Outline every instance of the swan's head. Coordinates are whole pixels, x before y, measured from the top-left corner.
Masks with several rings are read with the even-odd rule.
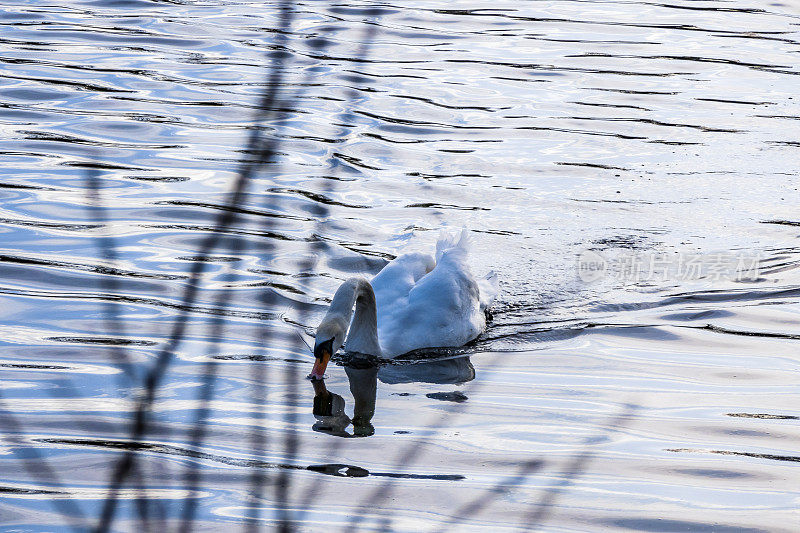
[[[346,322],[335,318],[330,319],[327,315],[318,328],[315,339],[314,353],[315,361],[309,378],[315,380],[319,380],[323,379],[325,371],[332,355],[338,351],[344,343],[344,339],[346,330]]]

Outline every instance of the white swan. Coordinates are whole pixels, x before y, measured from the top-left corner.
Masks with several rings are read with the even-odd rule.
[[[309,378],[322,379],[330,358],[346,341],[346,350],[381,357],[393,357],[421,348],[461,346],[478,336],[486,327],[485,309],[492,303],[498,292],[497,276],[493,272],[481,279],[474,278],[467,263],[470,233],[465,228],[459,234],[443,235],[437,242],[435,259],[430,254],[410,253],[399,256],[384,267],[370,282],[363,278],[351,278],[344,282],[336,292],[325,316],[317,329],[314,352],[315,363]]]

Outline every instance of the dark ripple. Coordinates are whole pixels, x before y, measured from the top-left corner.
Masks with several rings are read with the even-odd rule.
[[[121,346],[154,346],[159,343],[152,341],[128,339],[104,337],[46,337],[45,340],[67,343],[80,344],[102,345]]]
[[[529,70],[538,74],[547,73],[551,74],[570,73],[581,73],[629,76],[654,77],[662,77],[683,76],[697,74],[692,72],[643,72],[628,70],[601,69],[584,67],[572,67],[530,63],[517,63],[481,60],[457,59],[447,59],[446,62],[508,67],[508,68]]]
[[[15,79],[52,85],[65,86],[82,91],[105,93],[129,93],[134,91],[110,87],[84,82],[60,79],[25,77],[3,76],[9,79]],[[68,93],[57,92],[38,89],[11,89],[0,91],[0,95],[5,96],[11,96],[12,98],[33,101],[65,99],[71,95]],[[4,61],[0,58],[0,64]]]
[[[390,97],[396,98],[419,101],[438,107],[447,109],[468,110],[477,110],[489,112],[495,111],[495,109],[479,106],[461,106],[449,105],[439,102],[434,101],[433,99],[418,96],[394,94]]]
[[[415,126],[432,126],[443,127],[449,129],[489,130],[501,129],[499,126],[471,125],[467,125],[451,124],[410,119],[377,114],[361,110],[358,110],[354,113],[389,123]]]
[[[78,263],[33,258],[15,256],[0,254],[0,263],[4,263],[61,268],[71,270],[83,271],[106,275],[122,276],[126,277],[165,280],[175,280],[186,279],[188,276],[182,275],[141,272],[121,269],[99,265],[90,265]]]
[[[353,156],[349,156],[335,151],[332,155],[337,158],[355,167],[361,168],[369,170],[383,170],[382,168],[367,164],[363,162],[360,158]],[[305,195],[310,193],[303,192],[301,193]],[[369,207],[367,206],[358,206],[361,207]],[[322,197],[321,195],[317,195],[318,197]]]
[[[614,117],[589,117],[574,116],[570,117],[557,117],[563,119],[611,122],[626,122],[639,123],[665,127],[686,128],[693,129],[705,132],[724,133],[745,133],[741,130],[725,128],[719,128],[695,124],[677,123],[661,121],[652,119],[640,118]]]
[[[489,178],[492,176],[481,174],[475,174],[471,173],[457,174],[459,173],[451,174],[437,174],[433,173],[411,172],[407,172],[406,175],[411,176],[420,177],[427,180],[434,179],[457,178]]]
[[[724,103],[738,104],[741,105],[752,105],[756,106],[769,105],[774,105],[776,102],[764,101],[746,101],[726,99],[714,98],[701,98],[699,97],[694,100]]]
[[[800,297],[800,288],[787,288],[772,290],[742,290],[738,291],[716,290],[702,291],[676,294],[656,302],[636,302],[621,304],[601,304],[594,308],[598,311],[642,310],[682,304],[703,303],[712,303],[771,300],[776,299],[784,299]]]
[[[384,472],[373,472],[357,466],[338,464],[312,465],[305,466],[283,463],[271,462],[255,459],[244,459],[198,451],[167,444],[142,442],[120,441],[99,439],[57,438],[38,438],[32,440],[36,442],[68,446],[76,446],[110,450],[129,450],[144,453],[153,453],[161,455],[176,456],[215,462],[226,465],[244,468],[275,469],[304,470],[339,477],[365,477],[369,476],[408,479],[418,479],[448,481],[456,481],[465,479],[463,475],[451,474],[423,474]]]
[[[149,171],[150,169],[125,165],[102,162],[80,161],[65,161],[58,164],[61,166],[101,170],[116,170],[139,171]]]
[[[631,105],[620,104],[602,103],[584,102],[578,101],[573,101],[572,104],[594,107],[604,107],[620,109],[632,109],[646,111],[652,111],[652,109],[647,108],[639,106]]]
[[[226,204],[219,204],[207,202],[184,200],[166,200],[157,202],[156,205],[172,205],[190,207],[197,207],[205,209],[224,211],[261,217],[303,221],[310,221],[310,218],[284,213],[278,213],[239,206],[237,207],[232,207]],[[318,195],[314,195],[305,191],[299,191],[295,189],[286,189],[272,188],[271,192],[297,192],[316,201],[322,201],[318,198],[325,198]],[[183,226],[169,226],[178,228]]]
[[[709,324],[701,328],[717,333],[754,337],[772,338],[787,339],[800,340],[800,335],[794,334],[770,332],[747,331],[730,329]]]
[[[721,479],[733,479],[752,478],[757,477],[749,473],[730,470],[701,468],[697,468],[693,469],[674,469],[675,473],[704,478]]]
[[[34,363],[0,363],[0,367],[7,368],[17,369],[21,369],[44,370],[68,370],[72,368],[68,366],[58,365],[32,364]]]
[[[36,220],[28,220],[16,219],[0,218],[0,224],[4,224],[21,226],[25,226],[63,230],[70,231],[83,231],[97,229],[99,226],[92,224],[60,223]]]
[[[449,204],[425,203],[406,204],[404,207],[409,208],[424,208],[445,209],[449,209],[471,211],[488,211],[491,209],[482,207],[474,206],[461,206]]]
[[[675,449],[667,449],[664,451],[680,453],[707,453],[731,456],[737,456],[770,460],[786,462],[800,462],[800,456],[792,456],[750,452],[745,452],[725,450],[710,450],[686,448],[677,448]]]
[[[14,494],[29,495],[57,495],[66,494],[65,492],[53,490],[37,489],[33,489],[13,487],[5,486],[0,486],[0,493]]]
[[[790,68],[790,66],[784,65],[777,65],[762,63],[753,63],[730,59],[693,56],[685,56],[655,55],[651,56],[637,55],[612,54],[595,52],[579,54],[566,57],[596,57],[626,59],[649,59],[675,61],[682,61],[706,63],[717,63],[758,69],[771,68],[771,69]]]
[[[632,89],[610,88],[605,88],[591,87],[587,90],[603,91],[608,92],[614,92],[626,94],[645,95],[667,95],[665,96],[681,94],[676,91],[662,91],[646,90]]]
[[[4,183],[0,183],[0,188],[7,189],[30,190],[56,190],[49,187],[21,184]]]
[[[514,128],[520,130],[543,131],[561,132],[565,133],[583,135],[605,137],[609,137],[627,140],[646,140],[647,137],[611,132],[607,132],[569,128],[544,127],[538,126],[521,126]]]
[[[749,418],[771,420],[796,420],[800,419],[800,417],[796,416],[788,415],[780,415],[764,413],[727,413],[726,416],[734,417],[739,418]]]
[[[661,533],[684,531],[699,533],[769,533],[770,530],[757,528],[744,527],[733,525],[720,524],[716,522],[703,522],[667,519],[658,517],[650,518],[621,518],[600,520],[596,522],[606,527],[624,528],[635,531]]]
[[[227,308],[194,305],[190,306],[159,299],[116,294],[111,294],[88,292],[47,291],[30,289],[18,289],[6,287],[0,287],[0,294],[33,298],[40,298],[48,300],[86,300],[127,303],[164,308],[198,314],[262,320],[273,320],[280,317],[280,313],[253,311],[235,310]]]
[[[60,133],[56,133],[43,131],[23,130],[18,130],[18,133],[24,135],[25,139],[30,140],[52,142],[56,142],[73,145],[85,145],[97,147],[120,148],[151,149],[172,149],[185,147],[185,145],[177,145],[157,144],[135,143],[114,142],[91,139]]]

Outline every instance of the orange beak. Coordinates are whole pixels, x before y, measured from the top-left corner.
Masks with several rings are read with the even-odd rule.
[[[309,377],[313,380],[320,380],[324,379],[324,374],[328,364],[331,357],[331,350],[323,349],[316,358],[311,373]]]

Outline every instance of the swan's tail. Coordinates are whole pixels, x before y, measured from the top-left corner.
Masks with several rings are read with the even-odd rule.
[[[484,278],[477,280],[480,294],[480,308],[483,312],[492,304],[499,292],[499,283],[497,274],[493,271],[490,271]]]
[[[454,249],[462,250],[466,253],[471,249],[471,239],[469,229],[463,228],[459,231],[443,230],[436,245],[436,258],[437,264],[445,252]],[[482,311],[486,310],[494,301],[499,292],[499,283],[497,274],[492,270],[484,277],[476,280],[477,282],[480,294],[480,307]]]
[[[460,231],[444,230],[441,233],[436,245],[436,261],[438,262],[446,251],[456,248],[461,249],[468,253],[471,246],[471,240],[469,230],[464,227]]]

